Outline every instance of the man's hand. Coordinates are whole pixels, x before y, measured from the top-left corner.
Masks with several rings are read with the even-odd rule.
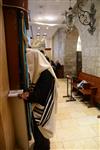
[[[24,92],[21,94],[19,94],[19,97],[25,100],[28,100],[29,94],[29,92]]]

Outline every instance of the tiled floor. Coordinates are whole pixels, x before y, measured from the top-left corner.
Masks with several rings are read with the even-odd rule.
[[[100,117],[98,120],[97,116],[98,114],[99,116],[100,112],[97,108],[89,108],[82,102],[81,102],[78,100],[70,102],[66,102],[66,99],[68,98],[63,98],[63,96],[67,94],[66,91],[66,81],[62,79],[60,79],[58,80],[59,84],[58,93],[59,93],[58,98],[58,109],[57,113],[56,130],[55,135],[51,140],[51,150],[100,150]]]

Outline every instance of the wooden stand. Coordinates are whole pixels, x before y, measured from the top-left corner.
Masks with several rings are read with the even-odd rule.
[[[74,101],[77,101],[73,98],[72,94],[73,84],[72,85],[73,81],[73,80],[71,76],[67,75],[66,77],[67,81],[67,95],[62,97],[68,97],[70,99],[65,101],[67,102]],[[69,95],[69,81],[71,85],[71,90],[70,88],[71,93]]]

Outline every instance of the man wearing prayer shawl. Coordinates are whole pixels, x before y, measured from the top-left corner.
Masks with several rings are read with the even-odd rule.
[[[27,54],[28,72],[29,70],[31,84],[28,90],[24,92],[23,93],[21,96],[24,100],[27,100],[27,102],[32,103],[32,107],[33,109],[32,113],[33,117],[33,125],[32,129],[33,135],[35,141],[34,146],[34,150],[50,150],[50,138],[53,137],[55,129],[56,114],[57,102],[57,79],[53,70],[50,64],[46,59],[44,55],[38,50],[34,50],[30,48],[28,48],[27,50]]]

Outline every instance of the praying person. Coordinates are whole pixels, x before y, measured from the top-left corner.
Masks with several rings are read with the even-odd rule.
[[[32,112],[33,132],[33,136],[35,141],[34,146],[34,150],[50,150],[50,138],[53,137],[55,129],[56,116],[57,100],[57,79],[53,70],[50,64],[46,59],[44,55],[38,50],[34,50],[30,48],[27,51],[27,56],[28,68],[30,76],[30,79],[33,86],[32,86],[26,91],[21,94],[20,97],[27,101],[27,102],[32,103],[33,110]]]

